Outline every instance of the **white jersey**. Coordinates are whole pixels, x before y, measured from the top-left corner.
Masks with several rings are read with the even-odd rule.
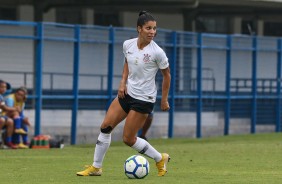
[[[0,103],[1,105],[5,105],[4,97],[1,95],[0,96]],[[1,117],[2,110],[0,107],[0,115]]]
[[[168,59],[164,51],[152,40],[147,46],[142,49],[144,50],[139,50],[137,43],[137,38],[133,38],[124,42],[123,47],[123,52],[126,59],[127,59],[129,71],[127,82],[127,91],[130,96],[136,99],[154,103],[156,100],[157,92],[157,88],[155,82],[155,77],[158,69],[164,69],[169,66]]]

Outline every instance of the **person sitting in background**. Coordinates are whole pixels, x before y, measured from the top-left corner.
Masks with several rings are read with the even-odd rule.
[[[15,149],[18,147],[12,143],[12,136],[14,129],[14,124],[12,119],[4,115],[4,111],[8,108],[6,107],[4,99],[3,94],[5,94],[7,90],[7,85],[10,89],[10,84],[9,86],[5,81],[1,80],[0,81],[0,134],[1,132],[0,136],[2,139],[2,129],[4,129],[6,130],[6,134],[4,142],[5,146],[6,146],[9,148]]]
[[[24,111],[25,103],[27,96],[27,90],[25,87],[21,87],[17,89],[16,89],[15,93],[8,95],[5,99],[6,104],[9,108],[10,107],[15,109],[11,111],[7,111],[7,116],[11,117],[14,121],[14,125],[15,129],[13,136],[13,143],[18,145],[18,148],[27,148],[29,147],[28,138],[27,131],[28,133],[28,126],[30,126],[30,123],[28,117],[25,117],[23,111]],[[20,140],[20,135],[22,136],[23,142],[22,144]]]

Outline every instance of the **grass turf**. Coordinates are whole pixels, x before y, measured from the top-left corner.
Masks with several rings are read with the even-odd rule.
[[[99,177],[80,177],[76,176],[76,172],[82,170],[84,165],[91,164],[93,157],[94,145],[89,145],[67,146],[63,149],[37,150],[32,149],[24,150],[0,150],[0,173],[1,183],[14,184],[21,184],[26,183],[30,184],[47,183],[77,184],[82,183],[105,183],[110,184],[141,183],[146,182],[147,184],[164,183],[186,183],[193,184],[226,183],[230,184],[235,183],[244,183],[248,184],[255,183],[281,183],[282,179],[282,133],[276,133],[272,134],[236,135],[211,138],[193,139],[166,139],[150,140],[151,144],[160,151],[165,151],[169,153],[171,157],[171,161],[168,166],[168,173],[163,177],[157,177],[157,171],[153,159],[148,159],[150,163],[150,173],[144,180],[128,179],[123,172],[123,164],[126,158],[137,153],[133,150],[120,142],[113,142],[105,158],[103,168],[103,175]]]

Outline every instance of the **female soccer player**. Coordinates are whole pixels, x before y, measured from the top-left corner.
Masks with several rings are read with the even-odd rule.
[[[138,37],[131,39],[125,41],[123,45],[123,52],[125,56],[125,59],[122,77],[118,91],[118,95],[111,104],[101,125],[100,130],[94,153],[94,160],[93,164],[84,170],[76,173],[79,176],[100,176],[102,173],[102,163],[105,155],[110,145],[111,139],[111,132],[118,124],[126,118],[123,133],[123,142],[137,151],[155,160],[158,171],[158,176],[164,176],[167,171],[166,166],[170,158],[167,153],[160,153],[151,145],[147,141],[136,136],[139,129],[142,128],[148,115],[152,112],[156,100],[157,90],[155,83],[155,77],[159,68],[163,76],[162,89],[161,109],[165,111],[169,110],[168,96],[170,84],[170,73],[168,59],[165,53],[153,40],[156,34],[156,21],[152,15],[145,11],[141,11],[139,15],[137,22]]]
[[[0,136],[2,136],[2,129],[5,128],[6,128],[6,132],[5,145],[9,148],[15,149],[18,147],[12,143],[12,136],[14,129],[14,123],[12,119],[6,116],[4,111],[8,109],[10,109],[6,106],[3,95],[5,94],[7,90],[7,86],[8,86],[6,82],[2,80],[0,80]]]
[[[25,87],[21,87],[17,89],[16,89],[15,93],[13,93],[7,96],[5,101],[7,106],[14,110],[10,111],[7,111],[6,115],[10,117],[14,120],[14,126],[15,130],[13,136],[13,143],[18,145],[18,148],[22,148],[27,149],[29,145],[28,140],[28,134],[27,136],[28,127],[30,124],[28,117],[24,116],[24,111],[25,103],[27,96],[27,90]],[[23,143],[20,142],[20,137],[22,137],[23,141]]]

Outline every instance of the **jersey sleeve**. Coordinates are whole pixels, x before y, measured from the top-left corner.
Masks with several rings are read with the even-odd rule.
[[[156,61],[160,69],[164,69],[169,67],[169,64],[168,59],[165,53],[162,49],[160,49],[157,55],[157,59]]]
[[[5,100],[5,104],[9,107],[13,107],[14,105],[14,100],[11,98],[6,98]]]

